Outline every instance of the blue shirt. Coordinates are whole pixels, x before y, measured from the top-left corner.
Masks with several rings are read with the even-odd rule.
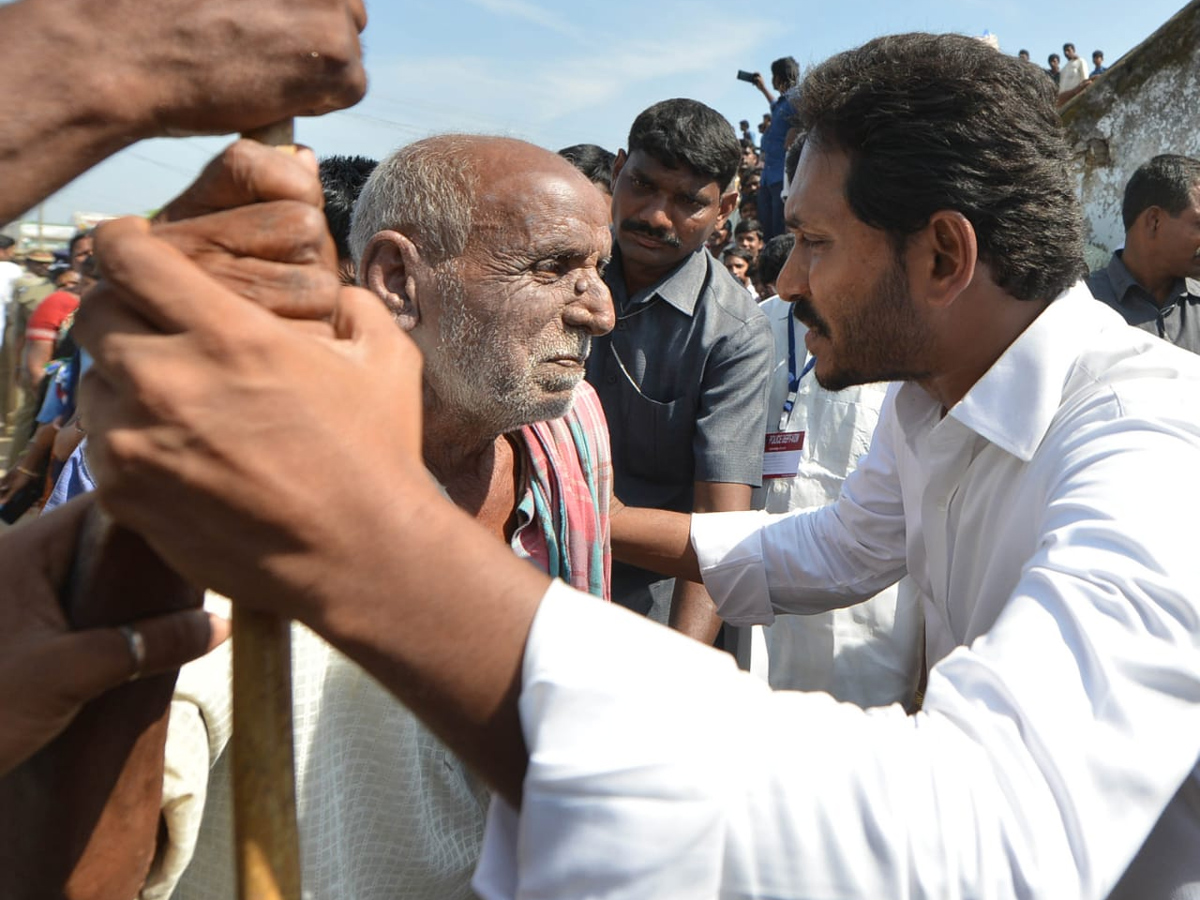
[[[788,132],[796,125],[796,116],[787,92],[783,92],[771,106],[771,122],[762,139],[763,168],[761,179],[762,184],[782,184],[785,175],[786,141]]]

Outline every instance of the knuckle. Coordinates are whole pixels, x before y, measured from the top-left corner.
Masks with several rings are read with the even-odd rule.
[[[290,204],[290,213],[294,217],[292,237],[300,248],[310,252],[314,249],[322,249],[328,237],[328,228],[323,211],[312,205],[296,201]]]

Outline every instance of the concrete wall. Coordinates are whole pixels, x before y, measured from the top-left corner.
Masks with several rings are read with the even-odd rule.
[[[1171,152],[1200,158],[1200,0],[1192,0],[1149,38],[1112,65],[1110,69],[1062,109],[1062,117],[1075,152],[1075,174],[1085,216],[1090,266],[1094,269],[1105,263],[1113,250],[1123,245],[1124,233],[1120,212],[1124,185],[1137,167],[1157,154]]]

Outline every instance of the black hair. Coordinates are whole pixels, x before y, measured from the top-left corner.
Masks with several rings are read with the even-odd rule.
[[[809,141],[849,156],[844,196],[857,219],[888,234],[899,249],[940,210],[959,211],[974,227],[980,260],[988,265],[994,281],[1013,297],[1024,300],[1053,299],[1085,274],[1081,213],[1069,171],[1069,150],[1055,105],[1055,87],[1040,71],[969,36],[914,33],[882,37],[836,56],[811,71],[793,101]]]
[[[349,237],[354,206],[363,186],[377,165],[376,160],[360,156],[330,156],[322,159],[319,164],[319,175],[325,199],[324,212],[327,224],[336,246],[339,260],[352,260],[352,253],[349,247]]]
[[[1020,57],[1023,53],[1027,58],[1029,55],[1029,51],[1023,48],[1018,51],[1018,57]]]
[[[758,273],[760,280],[763,284],[775,284],[788,256],[794,247],[795,237],[792,233],[776,235],[768,241],[760,251],[758,257]]]
[[[1176,154],[1163,154],[1154,157],[1136,170],[1126,185],[1122,207],[1122,219],[1127,232],[1143,211],[1152,206],[1160,207],[1172,217],[1177,216],[1192,203],[1192,195],[1200,184],[1200,160]]]
[[[576,144],[559,150],[557,154],[564,158],[596,185],[611,194],[612,189],[611,185],[613,164],[616,158],[615,154],[595,144]]]
[[[1092,57],[1093,59],[1098,56],[1102,58],[1104,57],[1103,51],[1099,49],[1095,49],[1092,53]]]
[[[732,256],[742,259],[747,263],[748,267],[752,266],[754,262],[753,255],[748,251],[737,246],[725,248],[722,252],[722,262],[728,257]]]
[[[16,241],[11,237],[7,235],[0,235],[0,250],[6,250],[15,245]]]
[[[676,169],[682,166],[703,177],[716,181],[722,191],[727,189],[737,171],[741,156],[741,146],[730,123],[713,109],[695,100],[677,98],[659,102],[639,114],[632,124],[628,139],[628,152],[642,151],[666,167]]]
[[[789,56],[777,59],[771,63],[771,70],[773,77],[779,79],[782,83],[782,90],[786,91],[792,88],[798,81],[800,72],[799,65],[793,57]]]
[[[793,141],[793,143],[788,147],[785,158],[785,170],[786,184],[790,185],[794,179],[796,171],[798,167],[799,161],[805,142],[806,135],[802,134]]]
[[[1076,49],[1074,43],[1068,42],[1063,44],[1063,51],[1065,54],[1069,47],[1073,51]]]
[[[1061,61],[1059,54],[1055,53],[1051,53],[1048,57],[1048,63],[1052,61]]]
[[[751,232],[757,232],[762,237],[764,233],[762,227],[758,221],[754,219],[742,219],[737,225],[734,232],[735,237]]]

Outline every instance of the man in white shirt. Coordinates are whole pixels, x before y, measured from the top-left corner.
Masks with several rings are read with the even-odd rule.
[[[101,232],[112,288],[76,326],[97,360],[90,426],[101,498],[119,519],[143,530],[178,570],[257,607],[300,618],[355,658],[465,756],[498,791],[477,888],[484,897],[1186,897],[1200,885],[1200,554],[1181,518],[1200,506],[1200,482],[1185,478],[1166,491],[1136,490],[1164,458],[1189,470],[1200,462],[1200,359],[1129,327],[1076,283],[1083,270],[1081,222],[1050,86],[1034,69],[963,36],[904,35],[879,39],[813,69],[800,92],[799,112],[810,133],[785,215],[798,243],[777,284],[796,306],[824,388],[895,379],[870,451],[831,507],[772,520],[753,512],[690,517],[654,510],[651,526],[628,539],[647,565],[703,578],[727,622],[769,621],[777,611],[813,612],[860,601],[908,572],[923,598],[930,670],[924,709],[862,711],[819,694],[773,692],[700,644],[578,595],[514,560],[427,485],[420,462],[419,369],[414,352],[363,295],[346,288],[335,298],[334,337],[315,338],[248,306],[177,258],[153,256],[158,240],[133,221]],[[341,450],[336,474],[289,453],[290,480],[238,469],[261,431]],[[155,393],[151,374],[190,377],[191,392]],[[380,509],[374,487],[383,477],[405,503]],[[355,395],[382,416],[360,422],[343,398]],[[204,500],[203,530],[174,513]],[[250,409],[259,422],[249,435],[234,425]]]
[[[0,235],[0,431],[5,430],[4,411],[7,407],[8,388],[13,366],[9,364],[5,344],[6,325],[13,288],[16,281],[23,273],[23,268],[13,260],[16,247],[14,239],[6,235]]]
[[[23,271],[19,265],[13,261],[15,250],[15,241],[7,235],[0,235],[0,344],[3,344],[5,321],[8,304],[11,298],[13,284],[19,278]]]
[[[1058,84],[1058,101],[1060,105],[1078,94],[1090,81],[1084,60],[1078,56],[1074,45],[1068,42],[1063,45],[1063,53],[1067,61],[1061,72]]]

